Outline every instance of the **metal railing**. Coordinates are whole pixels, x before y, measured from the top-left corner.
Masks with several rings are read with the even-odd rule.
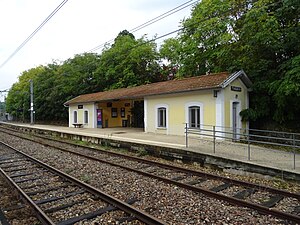
[[[297,168],[296,167],[296,155],[300,148],[300,133],[281,132],[275,131],[254,129],[236,128],[220,126],[206,125],[202,124],[197,128],[191,128],[188,123],[185,123],[185,144],[188,149],[189,145],[189,139],[199,139],[203,137],[208,137],[213,143],[213,153],[216,153],[216,144],[217,140],[230,140],[230,141],[243,143],[247,145],[247,158],[250,162],[251,158],[251,144],[261,145],[266,146],[271,146],[277,148],[284,148],[284,151],[289,152],[293,155],[293,169]]]

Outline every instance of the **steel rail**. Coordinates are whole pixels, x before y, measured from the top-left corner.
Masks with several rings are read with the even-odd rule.
[[[199,171],[171,165],[153,161],[123,154],[115,152],[108,151],[100,149],[97,149],[86,146],[65,141],[61,140],[56,140],[48,137],[44,137],[39,135],[34,135],[39,138],[71,145],[77,147],[81,147],[86,148],[92,151],[99,152],[115,156],[126,158],[132,160],[149,164],[158,166],[166,169],[170,169],[175,170],[179,172],[189,173],[198,176],[219,180],[230,183],[246,187],[260,189],[258,190],[263,190],[268,191],[275,194],[280,194],[289,197],[295,198],[300,200],[300,194],[274,188],[256,184],[231,178],[229,178],[222,176],[207,173]],[[5,131],[1,131],[11,135],[41,144],[56,148],[63,151],[69,151],[69,150],[52,145],[26,137],[21,137],[15,134],[12,134]],[[72,154],[76,152],[70,151]]]
[[[294,193],[283,190],[256,184],[231,178],[226,177],[207,173],[195,170],[193,170],[177,166],[162,163],[140,158],[139,157],[127,155],[115,152],[108,151],[100,149],[97,149],[86,146],[79,144],[72,143],[61,140],[57,140],[47,137],[43,137],[39,135],[34,135],[39,138],[71,145],[78,147],[83,147],[95,152],[98,152],[124,158],[157,166],[167,169],[176,170],[174,171],[180,172],[187,173],[207,178],[213,179],[246,187],[253,188],[270,192],[275,194],[279,194],[283,195],[287,197],[291,197],[300,200],[300,193]],[[7,134],[13,135],[17,137],[23,138],[27,140],[36,142],[40,144],[45,145],[56,148],[60,150],[69,152],[71,153],[80,154],[73,151],[69,150],[46,143],[29,138],[25,137],[21,137],[15,134],[11,134],[7,132]],[[82,154],[80,155],[84,157],[86,155]],[[119,166],[118,164],[115,165]]]
[[[147,213],[137,209],[127,203],[124,202],[98,189],[88,184],[84,183],[77,179],[39,160],[25,153],[20,151],[13,147],[1,141],[0,142],[0,143],[15,151],[24,156],[48,170],[79,186],[83,188],[92,194],[93,194],[99,197],[104,201],[129,214],[134,216],[135,217],[139,220],[147,224],[152,225],[163,225],[167,224],[165,222],[154,217]],[[28,197],[27,203],[28,201],[30,205],[35,205],[33,201],[16,185],[16,186],[20,192]],[[45,223],[48,224],[54,224],[52,223]]]
[[[300,222],[300,217],[292,214],[287,213],[277,210],[266,207],[261,205],[236,198],[224,195],[224,194],[217,193],[204,188],[198,187],[183,183],[156,175],[136,169],[121,165],[111,162],[96,158],[92,156],[88,156],[81,153],[75,152],[68,150],[64,150],[64,151],[75,154],[82,157],[104,163],[130,171],[146,176],[165,182],[174,185],[199,193],[201,193],[219,200],[223,200],[232,204],[249,208],[253,209],[261,213],[274,216],[282,219],[286,219],[295,222]],[[295,195],[299,199],[300,195],[292,193],[286,192]],[[286,193],[280,189],[278,193]]]
[[[42,211],[38,205],[34,203],[34,202],[10,177],[0,168],[0,171],[2,176],[7,182],[7,183],[15,189],[16,189],[19,194],[24,201],[32,208],[37,217],[42,223],[42,224],[49,225],[55,225],[55,223]]]
[[[89,150],[96,151],[94,152],[100,151],[105,154],[107,153],[108,154],[128,159],[135,161],[142,162],[151,165],[157,166],[163,168],[198,176],[217,180],[221,180],[221,181],[246,187],[253,188],[260,190],[271,192],[271,193],[283,195],[287,197],[291,197],[300,200],[300,194],[274,188],[256,184],[248,182],[216,175],[194,170],[162,163],[140,158],[133,156],[125,155],[120,153],[110,152],[104,150],[91,148],[81,145],[74,144],[76,145],[74,146],[88,148]],[[90,156],[85,155],[81,153],[75,152],[74,151],[47,144],[49,146],[60,150],[79,155],[80,156],[103,162],[104,163],[106,162],[110,164],[110,162],[103,160]],[[113,163],[111,163],[115,166],[121,167],[121,165]],[[45,146],[45,143],[40,142],[40,144],[44,144]],[[65,144],[69,144],[70,143],[64,142]],[[130,167],[123,168],[125,169],[127,168],[129,169]]]

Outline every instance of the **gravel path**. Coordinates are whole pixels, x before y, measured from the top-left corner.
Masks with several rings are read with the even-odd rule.
[[[261,215],[251,210],[230,205],[225,202],[206,197],[206,196],[182,189],[178,187],[163,183],[159,181],[117,168],[102,164],[67,153],[37,144],[4,134],[1,134],[0,139],[13,146],[66,172],[124,201],[130,198],[136,198],[139,200],[134,206],[147,212],[154,216],[163,220],[170,224],[286,224],[285,222],[270,216]]]

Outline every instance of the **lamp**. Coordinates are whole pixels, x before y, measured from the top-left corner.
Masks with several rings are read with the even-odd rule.
[[[213,96],[216,98],[218,94],[219,90],[213,90]]]

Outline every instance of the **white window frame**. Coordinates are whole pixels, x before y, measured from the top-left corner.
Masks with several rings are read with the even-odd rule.
[[[158,116],[157,114],[158,119],[157,123],[157,127],[162,128],[166,128],[166,109],[165,107],[161,107],[157,109],[157,112]],[[161,118],[162,116],[162,120],[161,122]]]
[[[187,109],[189,110],[188,114],[189,112],[189,127],[194,128],[200,128],[200,107],[198,106],[191,106]],[[192,122],[193,119],[196,122]],[[195,113],[192,113],[193,112]]]
[[[78,112],[79,111],[75,110],[73,112],[73,123],[77,124],[78,122]],[[76,113],[76,117],[75,115]]]
[[[169,115],[168,117],[169,112],[168,114],[169,109],[167,108],[169,108],[167,104],[158,104],[160,105],[156,105],[155,108],[155,125],[156,129],[168,129],[168,125],[169,117],[168,119]],[[165,123],[165,127],[159,126],[159,109],[162,109],[160,108],[165,108],[165,116],[166,120]]]
[[[199,112],[200,110],[200,127],[198,128],[203,129],[204,119],[203,121],[204,117],[203,111],[204,107],[203,103],[199,102],[190,102],[185,104],[185,123],[187,123],[188,127],[189,128],[193,128],[195,127],[190,127],[190,107],[198,107],[200,108]],[[197,129],[196,127],[195,129]]]
[[[86,110],[85,108],[83,115],[83,120],[84,124],[89,124],[89,110]],[[86,119],[85,115],[87,112],[87,121],[86,123]]]

